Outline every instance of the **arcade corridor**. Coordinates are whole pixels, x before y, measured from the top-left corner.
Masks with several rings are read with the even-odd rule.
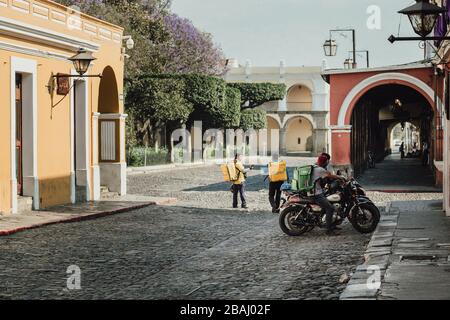
[[[394,153],[386,157],[384,161],[377,163],[375,168],[367,170],[356,178],[363,185],[366,190],[373,191],[396,192],[441,192],[441,189],[436,187],[432,170],[428,167],[422,166],[420,158],[409,158],[401,159],[400,153]]]
[[[391,135],[393,128],[401,124],[404,131],[405,123],[410,123],[417,129],[418,135],[416,145],[418,152],[422,152],[423,144],[426,142],[431,145],[431,150],[433,150],[433,137],[435,133],[433,129],[433,109],[429,103],[418,91],[406,86],[395,84],[376,86],[364,94],[357,103],[353,111],[351,119],[352,130],[351,137],[351,161],[356,175],[362,174],[367,169],[367,160],[369,151],[374,153],[377,161],[382,161],[385,157],[399,150],[392,150],[391,143],[392,142]],[[386,159],[388,162],[380,167],[389,171],[390,163],[396,156]],[[412,142],[405,146],[405,150],[412,150]],[[401,165],[401,171],[410,165],[403,167]]]

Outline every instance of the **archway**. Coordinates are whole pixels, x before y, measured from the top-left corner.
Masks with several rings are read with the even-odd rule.
[[[125,123],[126,115],[120,113],[119,97],[118,86],[116,76],[114,71],[110,66],[106,66],[103,71],[99,87],[97,123],[94,127],[94,132],[98,129],[98,143],[94,143],[98,157],[98,169],[94,168],[94,178],[98,180],[94,182],[94,199],[101,198],[100,189],[121,194],[126,194],[126,173],[125,150]]]
[[[295,117],[289,120],[286,125],[286,137],[285,141],[286,145],[286,153],[292,153],[313,152],[313,126],[311,122],[307,119],[299,116],[300,117]]]
[[[287,106],[287,111],[311,111],[312,107],[312,95],[311,91],[307,86],[300,84],[296,84],[289,88],[287,94],[286,100]]]
[[[433,131],[432,131],[434,115],[433,108],[429,100],[418,90],[412,86],[401,83],[386,83],[373,86],[361,94],[355,104],[350,114],[351,136],[350,146],[351,160],[355,175],[359,175],[367,169],[369,151],[375,154],[376,161],[381,161],[391,154],[392,129],[398,124],[416,123],[419,129],[421,142],[432,142]],[[407,148],[412,150],[413,145],[408,142]]]
[[[98,112],[103,114],[114,113],[119,113],[119,102],[118,89],[116,77],[113,69],[109,65],[103,70],[99,88],[98,108]]]

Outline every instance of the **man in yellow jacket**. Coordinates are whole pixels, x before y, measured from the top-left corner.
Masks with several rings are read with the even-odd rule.
[[[237,208],[238,206],[238,194],[240,195],[241,203],[241,207],[245,209],[248,209],[247,205],[245,193],[245,188],[246,174],[248,171],[248,169],[245,169],[243,163],[243,156],[240,154],[236,154],[234,161],[235,166],[237,171],[238,171],[238,179],[234,181],[233,182],[232,190],[233,194],[233,208]]]

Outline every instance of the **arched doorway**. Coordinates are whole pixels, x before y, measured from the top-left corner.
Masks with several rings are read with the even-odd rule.
[[[362,94],[356,102],[352,111],[350,120],[351,130],[351,139],[350,143],[351,163],[353,167],[355,175],[359,175],[367,169],[368,152],[374,153],[377,161],[380,161],[391,154],[392,150],[391,145],[393,129],[399,124],[404,127],[405,123],[416,124],[419,132],[421,142],[427,142],[431,143],[433,134],[433,123],[434,115],[433,108],[428,99],[420,92],[411,86],[405,84],[395,83],[388,83],[374,86]],[[413,144],[409,139],[413,138],[408,136],[408,144],[404,147],[412,150]]]
[[[299,116],[300,117],[295,117],[289,120],[285,126],[286,130],[286,137],[285,141],[286,145],[286,152],[289,154],[312,152],[313,150],[313,126],[309,120],[303,117]]]
[[[94,183],[94,199],[100,198],[100,188],[106,191],[115,192],[121,195],[126,194],[126,173],[125,150],[125,123],[126,115],[122,114],[119,102],[118,84],[114,70],[110,66],[106,66],[103,70],[99,87],[98,112],[94,121],[94,137],[97,130],[98,143],[94,143],[94,154],[98,163],[98,173],[94,172],[94,179],[99,181]]]
[[[113,69],[109,65],[103,70],[99,88],[98,108],[98,112],[102,114],[108,114],[119,113],[119,103],[118,88],[115,74]]]
[[[289,88],[287,94],[286,101],[287,105],[287,109],[289,112],[296,111],[312,111],[312,95],[311,91],[307,86],[300,84],[296,84]]]

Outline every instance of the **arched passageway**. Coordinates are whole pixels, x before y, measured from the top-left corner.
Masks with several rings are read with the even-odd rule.
[[[313,143],[313,127],[310,121],[303,117],[295,117],[290,119],[286,125],[286,149],[287,153],[293,153],[312,152],[314,144]]]
[[[105,189],[122,195],[126,193],[126,174],[125,151],[125,123],[126,115],[122,114],[119,103],[119,98],[118,85],[115,72],[110,66],[106,66],[103,70],[99,88],[98,112],[95,116],[94,121],[94,131],[98,130],[98,142],[94,143],[98,150],[95,156],[98,161],[98,168],[93,169],[99,173],[94,172],[94,176],[98,181],[94,182],[95,193],[94,198],[98,198],[98,194],[101,186]]]
[[[423,146],[429,145],[432,151],[432,145],[434,112],[430,102],[418,91],[405,85],[397,84],[384,84],[375,87],[366,92],[356,103],[351,116],[351,160],[355,175],[359,175],[367,169],[369,151],[374,153],[377,161],[381,161],[392,153],[393,132],[398,132],[393,129],[400,127],[400,133],[404,132],[399,144],[403,139],[405,154],[413,149],[412,133],[410,129],[415,128],[416,138],[416,147],[419,153],[423,152]],[[408,136],[405,136],[404,128],[408,128]],[[399,147],[397,140],[394,146]],[[406,127],[407,123],[411,124]]]

